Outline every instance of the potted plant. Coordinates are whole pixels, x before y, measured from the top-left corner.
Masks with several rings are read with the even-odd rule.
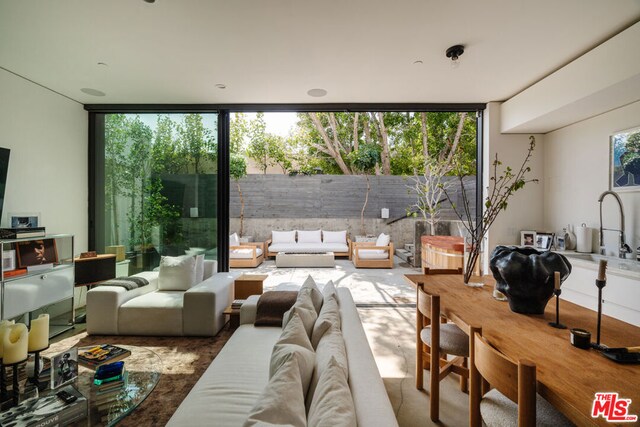
[[[471,202],[466,192],[463,180],[465,174],[461,173],[457,174],[459,181],[462,200],[462,206],[456,206],[445,186],[443,192],[462,224],[466,232],[465,251],[464,280],[465,284],[476,285],[471,279],[474,274],[482,276],[482,260],[478,260],[483,251],[482,243],[491,226],[498,216],[500,212],[507,209],[509,200],[512,195],[530,182],[538,183],[538,179],[528,179],[527,176],[531,171],[529,164],[533,152],[535,148],[535,136],[530,136],[530,141],[527,153],[517,173],[511,167],[507,166],[502,169],[503,165],[496,154],[492,163],[492,167],[487,194],[484,202],[482,215],[477,218],[472,215]]]

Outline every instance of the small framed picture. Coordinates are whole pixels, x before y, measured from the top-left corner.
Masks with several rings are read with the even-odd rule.
[[[12,249],[11,250],[7,250],[2,252],[2,270],[4,271],[8,271],[15,270],[16,268],[16,251]]]
[[[33,228],[39,226],[39,214],[11,214],[11,228]]]
[[[565,242],[565,238],[562,236],[556,236],[556,249],[559,251],[564,251],[566,248]]]
[[[16,246],[18,266],[22,268],[35,265],[57,263],[58,259],[56,244],[55,239],[42,239],[38,240],[35,240],[23,242],[17,242]]]
[[[554,233],[538,232],[540,233],[536,233],[536,249],[543,251],[549,251],[553,242]]]
[[[523,246],[527,246],[534,247],[536,243],[536,231],[523,231],[525,230],[521,231],[521,241],[520,245]]]
[[[56,388],[69,382],[78,377],[78,350],[76,346],[51,358],[51,368],[52,372],[51,379],[51,388]]]

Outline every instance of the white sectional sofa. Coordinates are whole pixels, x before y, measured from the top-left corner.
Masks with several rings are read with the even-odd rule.
[[[254,327],[258,296],[251,296],[241,308],[240,326],[213,361],[168,422],[168,426],[208,426],[213,425],[223,427],[242,426],[268,383],[272,351],[282,332],[280,327]],[[340,320],[348,364],[348,388],[352,397],[357,425],[364,427],[393,427],[398,425],[382,380],[371,351],[351,294],[348,289],[338,287],[337,292]],[[279,425],[288,424],[286,420],[280,419]]]
[[[351,259],[351,242],[346,231],[334,231],[316,230],[310,231],[295,230],[291,231],[272,231],[272,238],[264,242],[267,249],[267,257],[275,257],[278,252],[299,253],[311,253],[334,252],[334,256],[343,256]]]
[[[234,278],[240,273],[216,273],[217,261],[203,261],[203,280],[194,286],[185,286],[185,290],[159,290],[159,271],[142,272],[133,276],[146,278],[150,284],[130,290],[117,286],[96,286],[87,293],[87,332],[91,335],[131,335],[154,336],[215,336],[227,321],[222,311],[232,303]]]

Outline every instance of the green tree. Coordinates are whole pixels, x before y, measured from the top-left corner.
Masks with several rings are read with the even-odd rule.
[[[240,179],[247,175],[247,168],[245,159],[243,156],[236,153],[232,153],[230,157],[230,174],[231,178],[235,181],[240,200],[241,205],[240,214],[240,221],[239,236],[242,237],[243,236],[244,206],[244,201],[240,183]]]
[[[128,123],[125,114],[107,114],[105,119],[105,209],[110,215],[111,234],[110,239],[111,244],[120,245],[120,220],[118,210],[118,203],[119,197],[123,194],[126,183],[127,159],[126,152],[128,137]]]
[[[264,175],[269,165],[268,156],[268,149],[266,127],[266,123],[264,119],[264,113],[258,112],[255,119],[251,120],[249,127],[249,141],[246,153],[257,165]]]
[[[234,113],[231,118],[229,134],[230,144],[230,154],[238,153],[239,154],[243,152],[246,138],[249,134],[250,129],[248,120],[244,113]]]
[[[176,128],[176,123],[167,115],[159,115],[157,119],[157,124],[155,133],[154,142],[151,148],[151,156],[152,172],[156,174],[167,173],[174,174],[183,173],[187,166],[187,159],[182,154],[183,150],[180,144],[181,141],[174,139],[174,135]]]
[[[183,123],[177,125],[178,138],[183,154],[188,160],[188,170],[193,166],[192,172],[197,175],[204,172],[203,165],[208,162],[210,166],[207,169],[211,170],[214,166],[217,158],[217,145],[212,131],[205,127],[203,122],[203,118],[201,114],[186,114]]]

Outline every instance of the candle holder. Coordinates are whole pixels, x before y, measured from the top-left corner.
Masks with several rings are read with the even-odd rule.
[[[561,289],[559,287],[558,289],[554,289],[554,294],[556,297],[556,318],[555,322],[549,322],[549,325],[555,328],[562,329],[566,329],[567,327],[563,324],[560,323],[559,316],[559,297],[561,293]]]
[[[601,351],[608,347],[601,345],[600,341],[601,335],[601,329],[602,307],[602,290],[606,285],[606,280],[596,280],[595,282],[598,289],[598,309],[597,326],[596,343],[591,342],[591,347]]]
[[[24,360],[10,364],[3,364],[3,366],[10,367],[12,368],[12,385],[11,402],[11,406],[17,406],[19,403],[19,398],[20,394],[18,380],[18,366],[26,362],[29,358],[25,358]]]
[[[49,385],[48,383],[42,383],[39,381],[40,369],[40,353],[47,350],[49,346],[38,350],[28,352],[29,354],[33,354],[35,358],[34,365],[33,376],[27,379],[29,383],[34,385],[40,391],[47,389]]]
[[[0,361],[0,410],[5,410],[11,407],[11,397],[8,392],[7,388],[6,379],[6,371],[5,366],[1,358]]]

